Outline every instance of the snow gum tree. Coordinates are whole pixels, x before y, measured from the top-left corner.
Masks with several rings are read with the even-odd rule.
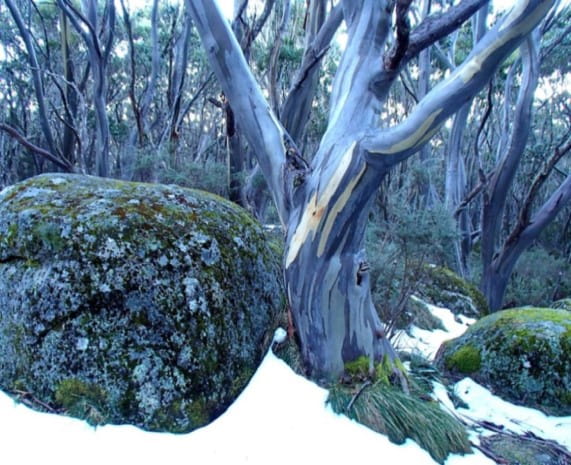
[[[513,52],[539,23],[553,5],[550,0],[520,0],[475,46],[464,62],[423,97],[412,112],[396,126],[380,128],[380,115],[390,86],[407,60],[438,39],[448,34],[488,2],[465,1],[438,17],[428,17],[411,32],[407,18],[410,0],[346,0],[340,2],[348,33],[347,44],[337,70],[330,99],[328,125],[316,154],[301,154],[294,141],[272,111],[247,65],[230,26],[213,0],[187,0],[194,21],[213,69],[232,108],[240,129],[257,158],[270,190],[285,232],[284,274],[288,298],[304,361],[311,376],[317,379],[334,379],[343,373],[345,364],[361,357],[368,357],[371,371],[379,363],[396,365],[397,355],[384,335],[383,326],[372,303],[364,241],[365,229],[372,200],[383,179],[393,167],[420,150],[451,115],[486,85],[500,63]],[[386,41],[392,30],[394,17],[396,36],[389,48]]]

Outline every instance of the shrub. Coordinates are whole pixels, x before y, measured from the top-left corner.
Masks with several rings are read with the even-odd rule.
[[[367,250],[371,267],[371,281],[373,301],[381,319],[387,326],[389,337],[394,335],[394,330],[409,325],[414,318],[408,312],[410,305],[410,297],[417,292],[419,285],[427,276],[427,263],[447,264],[453,261],[449,245],[455,238],[455,230],[448,214],[442,205],[438,205],[431,209],[415,210],[405,204],[400,204],[395,210],[398,214],[390,215],[385,219],[370,222],[367,232]]]
[[[571,268],[565,259],[556,256],[542,247],[538,246],[530,249],[521,256],[513,272],[506,291],[505,307],[513,307],[526,305],[539,306],[548,306],[554,301],[571,295]]]

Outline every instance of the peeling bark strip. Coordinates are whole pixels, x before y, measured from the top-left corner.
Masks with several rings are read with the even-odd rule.
[[[330,204],[332,199],[338,192],[341,182],[346,174],[352,160],[355,147],[354,142],[341,158],[340,162],[334,174],[322,192],[315,192],[308,201],[290,242],[289,242],[285,265],[287,269],[297,256],[302,245],[308,240],[308,237],[311,233],[311,240],[315,239],[315,234],[318,228],[323,222],[324,215]],[[326,221],[329,225],[327,229],[330,231],[332,226],[331,213],[335,217],[342,206],[338,204],[342,197],[346,200],[341,203],[346,203],[351,192],[362,175],[364,171],[364,166],[359,175],[353,180],[349,182],[347,187],[344,192],[338,199],[335,206],[329,214]],[[324,247],[322,244],[325,238],[321,237],[319,250],[321,251],[318,255],[322,255]]]
[[[553,1],[530,0],[521,2],[482,39],[463,65],[424,97],[409,117],[396,127],[382,131],[377,126],[382,101],[394,79],[394,70],[384,70],[382,58],[391,24],[392,0],[344,0],[340,2],[348,32],[348,41],[333,82],[328,127],[310,166],[305,163],[291,137],[271,111],[241,53],[240,47],[213,0],[187,0],[210,61],[243,132],[259,161],[286,231],[285,270],[284,274],[292,318],[301,343],[302,355],[310,374],[315,378],[334,379],[343,373],[345,363],[363,356],[368,358],[372,372],[380,362],[398,365],[397,356],[385,336],[382,323],[372,302],[367,262],[364,250],[364,238],[371,202],[384,177],[393,166],[422,148],[447,118],[486,85],[495,69],[520,43],[552,5]],[[419,48],[430,44],[430,33],[443,34],[451,31],[482,5],[483,0],[467,0],[446,17],[451,24],[440,18],[410,35],[410,45]],[[312,55],[305,55],[303,72],[309,75],[329,40],[331,29],[316,32]],[[411,58],[406,20],[407,0],[400,0],[400,47],[397,51],[399,64]],[[309,92],[300,92],[298,103],[306,109]],[[302,131],[291,122],[289,109],[287,121],[297,137]],[[322,27],[332,28],[338,20],[325,20]],[[291,110],[296,104],[293,96],[285,106]]]

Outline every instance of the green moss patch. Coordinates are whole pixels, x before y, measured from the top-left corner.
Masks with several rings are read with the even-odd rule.
[[[476,372],[481,368],[481,361],[480,350],[471,344],[466,344],[456,350],[445,359],[445,364],[447,369],[456,371],[463,374],[468,374]]]
[[[427,280],[420,285],[420,295],[435,305],[448,308],[454,313],[478,318],[489,313],[488,305],[485,298],[478,288],[471,283],[465,280],[448,268],[435,266],[426,266]]]
[[[485,317],[470,327],[464,335],[446,343],[441,347],[437,356],[437,365],[451,375],[469,375],[479,382],[492,387],[494,391],[509,401],[541,409],[550,414],[557,415],[571,415],[569,396],[571,389],[571,312],[562,309],[536,308],[529,307],[501,311]]]
[[[78,418],[85,419],[89,424],[97,425],[106,423],[109,416],[108,408],[107,396],[106,392],[95,384],[84,382],[76,378],[69,378],[59,382],[55,389],[54,398],[57,407],[63,408],[65,413]]]

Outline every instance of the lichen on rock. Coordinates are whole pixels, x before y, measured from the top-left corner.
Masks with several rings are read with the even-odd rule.
[[[481,319],[467,330],[465,334],[442,345],[437,355],[437,365],[451,375],[468,375],[477,381],[490,387],[495,393],[512,402],[537,408],[554,415],[571,415],[571,312],[561,309],[524,307],[497,312]]]
[[[16,386],[46,403],[72,411],[61,399],[67,399],[75,386],[84,393],[98,393],[98,411],[105,412],[104,422],[133,424],[151,430],[182,432],[191,430],[217,417],[236,397],[248,381],[265,351],[268,331],[284,303],[280,261],[268,243],[261,227],[245,212],[229,202],[208,193],[177,187],[125,182],[86,176],[54,174],[37,176],[0,192],[0,388],[10,391]]]

